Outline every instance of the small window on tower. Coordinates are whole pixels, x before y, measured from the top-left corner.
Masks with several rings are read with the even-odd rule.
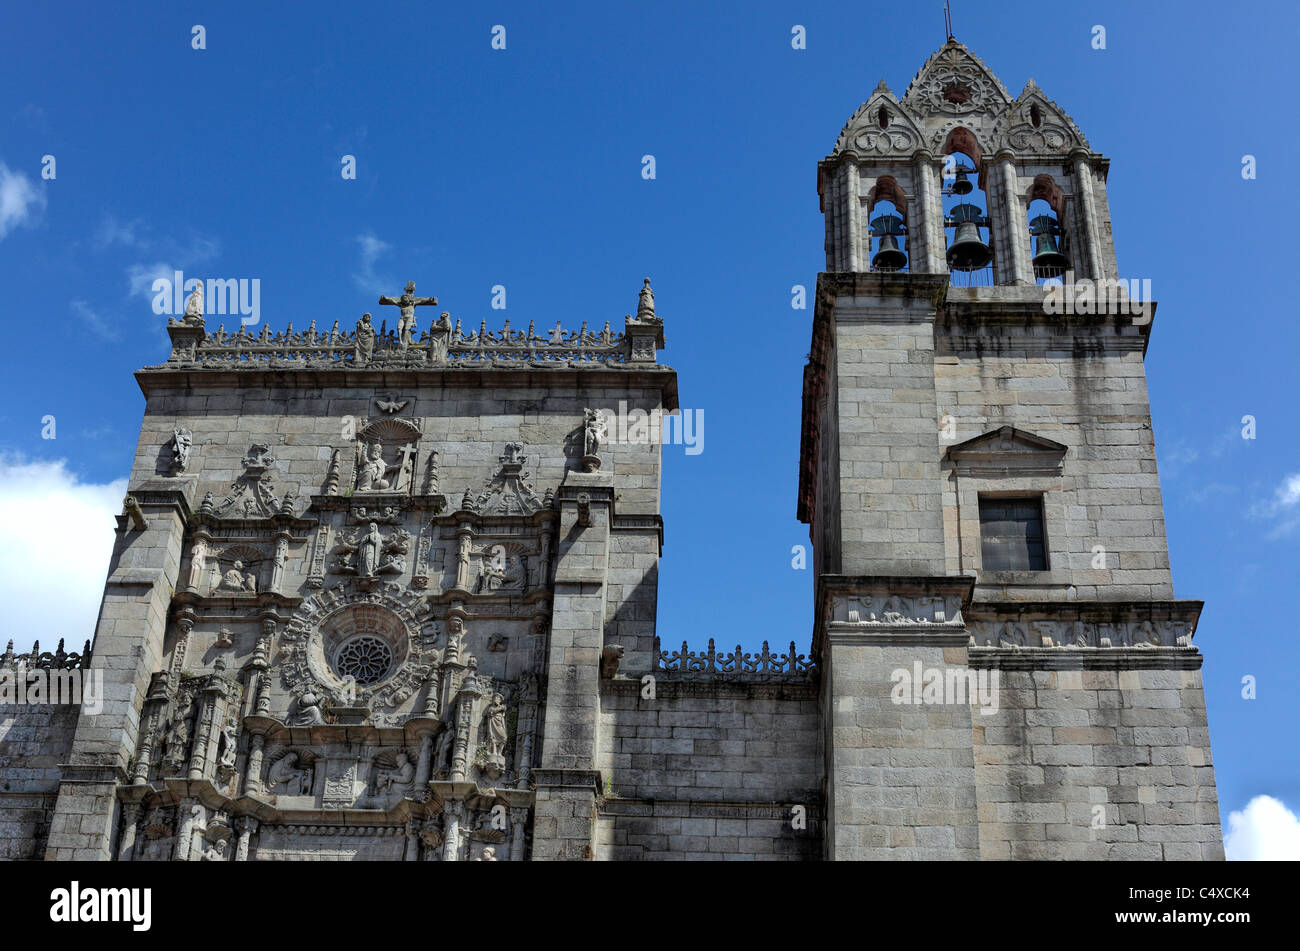
[[[1047,563],[1043,525],[1041,497],[1022,498],[982,497],[979,502],[982,550],[982,568],[986,571],[1047,571]]]

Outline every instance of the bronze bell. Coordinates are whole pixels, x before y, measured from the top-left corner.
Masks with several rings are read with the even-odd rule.
[[[970,194],[973,190],[973,186],[967,177],[969,172],[973,170],[965,166],[958,166],[956,172],[955,180],[951,190],[954,195],[965,195]]]
[[[878,271],[899,271],[906,265],[907,257],[898,245],[898,237],[905,233],[901,217],[893,215],[882,215],[871,221],[871,234],[880,238],[878,248],[871,261],[872,269]]]
[[[1034,218],[1030,223],[1030,233],[1035,239],[1035,251],[1032,261],[1036,276],[1047,277],[1060,276],[1069,266],[1069,260],[1060,250],[1057,240],[1060,230],[1058,222],[1050,216],[1041,215]]]
[[[971,204],[961,204],[953,207],[950,219],[956,228],[952,242],[947,250],[946,257],[950,270],[957,271],[972,271],[981,269],[990,262],[992,255],[990,247],[980,238],[979,226],[986,223],[983,218],[981,209]]]

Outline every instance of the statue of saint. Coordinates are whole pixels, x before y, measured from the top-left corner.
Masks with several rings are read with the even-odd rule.
[[[650,278],[646,277],[643,282],[643,286],[639,294],[639,298],[637,312],[637,319],[655,318],[655,314],[654,295],[650,285]]]
[[[324,716],[320,708],[320,700],[317,695],[309,691],[297,699],[297,710],[294,716],[292,725],[300,726],[321,725],[325,722]]]
[[[501,693],[494,693],[484,715],[488,731],[488,745],[490,756],[501,756],[507,739],[506,718],[507,709]]]
[[[188,464],[190,452],[193,442],[192,432],[185,428],[173,429],[171,472],[175,473],[184,471]]]
[[[203,322],[203,303],[204,285],[200,280],[193,289],[186,303],[184,319],[189,322]]]
[[[603,413],[599,410],[587,409],[584,414],[584,456],[597,457],[607,437],[607,424]]]
[[[354,339],[355,345],[354,360],[358,363],[367,363],[371,358],[375,348],[376,333],[371,322],[371,317],[370,313],[364,313],[358,322],[355,329]]]
[[[367,444],[357,468],[357,476],[356,491],[383,491],[389,489],[390,483],[386,477],[388,472],[399,467],[390,466],[383,460],[381,444],[374,442]]]

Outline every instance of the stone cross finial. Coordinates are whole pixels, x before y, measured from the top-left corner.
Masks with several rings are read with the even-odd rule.
[[[404,292],[400,297],[381,296],[378,301],[381,305],[389,305],[398,306],[400,310],[400,317],[398,327],[398,335],[401,345],[405,346],[410,343],[415,326],[415,310],[416,306],[437,305],[438,301],[436,297],[416,297],[414,293],[415,289],[415,281],[408,281]]]

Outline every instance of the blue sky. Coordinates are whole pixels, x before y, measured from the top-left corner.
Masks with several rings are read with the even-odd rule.
[[[410,278],[465,324],[619,322],[634,306],[642,275],[652,276],[684,407],[706,411],[705,452],[665,451],[660,632],[666,642],[809,643],[812,572],[791,569],[791,547],[808,541],[795,516],[801,372],[812,313],[790,309],[792,284],[812,286],[825,261],[815,171],[845,121],[882,78],[897,95],[943,38],[941,5],[722,4],[445,5],[324,3],[311,5],[146,3],[22,4],[9,11],[0,65],[0,304],[5,333],[0,431],[11,514],[0,527],[11,635],[18,644],[88,636],[112,529],[102,510],[119,504],[143,403],[130,371],[166,358],[167,337],[145,291],[155,270],[261,279],[263,321],[348,325]],[[1112,162],[1109,195],[1121,275],[1150,279],[1159,305],[1147,365],[1177,595],[1207,601],[1199,632],[1223,815],[1263,793],[1300,806],[1294,727],[1300,713],[1300,648],[1293,601],[1300,530],[1300,454],[1295,451],[1295,355],[1300,339],[1293,306],[1296,152],[1292,97],[1296,10],[1283,2],[1254,4],[1235,17],[1208,3],[956,3],[954,32],[1017,94],[1031,75]],[[492,286],[507,287],[506,314],[489,309]],[[341,179],[340,158],[357,156],[357,180]],[[791,49],[792,25],[807,27],[808,49]],[[506,26],[506,50],[490,48],[493,25]],[[206,50],[191,49],[192,25],[206,27]],[[656,156],[656,180],[641,178],[642,155]],[[55,156],[57,178],[41,180],[42,156]],[[1257,439],[1240,438],[1245,414],[1257,418]],[[1092,49],[1093,25],[1106,27],[1107,49]],[[57,439],[41,439],[43,416],[55,416]],[[1256,156],[1258,178],[1242,179],[1245,154]],[[1241,698],[1246,675],[1257,678],[1257,700]]]

